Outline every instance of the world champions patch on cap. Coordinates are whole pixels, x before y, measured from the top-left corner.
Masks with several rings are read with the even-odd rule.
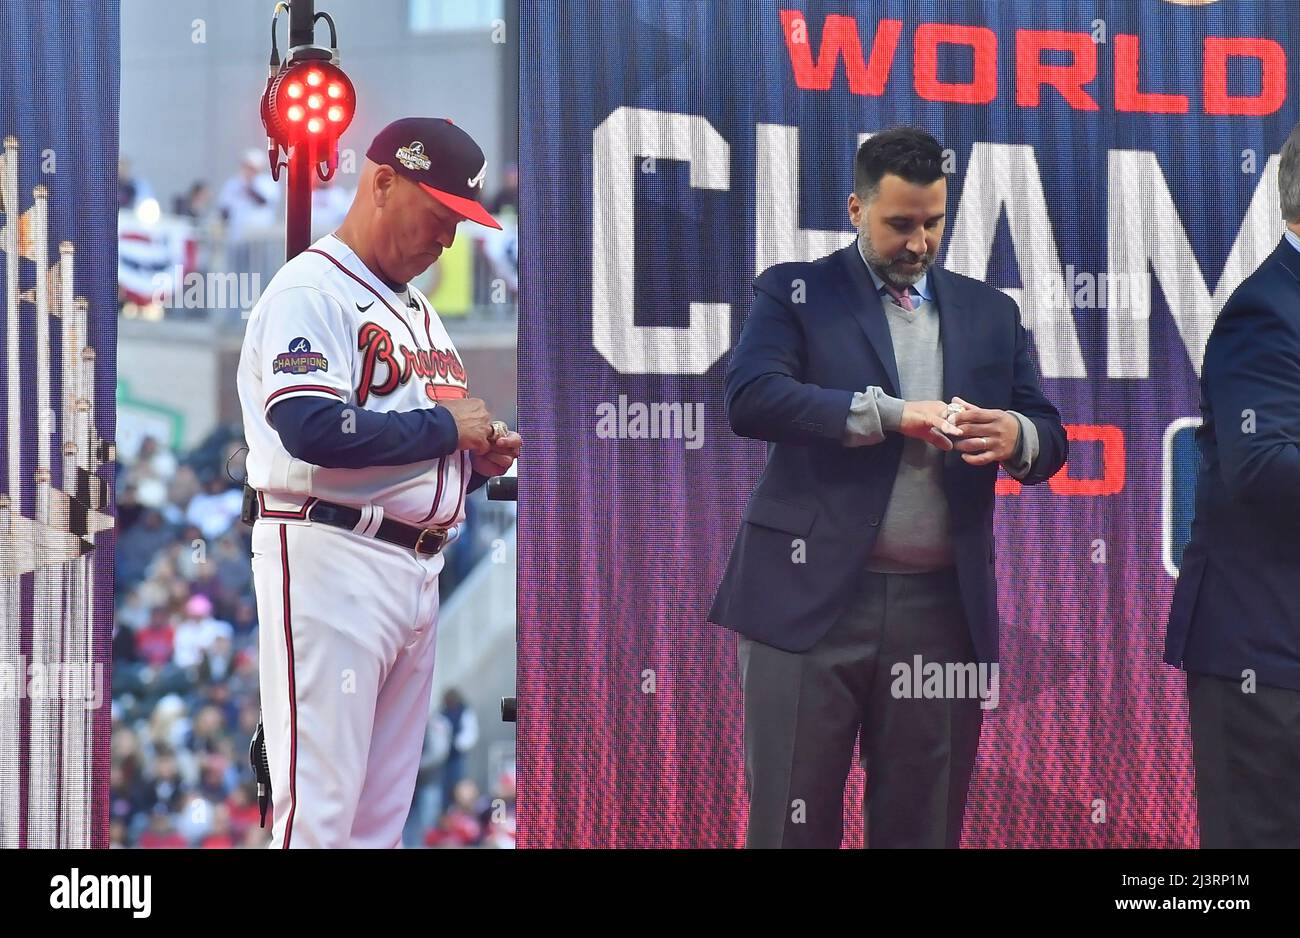
[[[502,227],[481,205],[487,174],[486,160],[480,148],[470,136],[446,118],[404,118],[389,124],[375,137],[366,154],[373,163],[390,166],[399,174],[414,182],[448,208],[467,219],[498,230]]]

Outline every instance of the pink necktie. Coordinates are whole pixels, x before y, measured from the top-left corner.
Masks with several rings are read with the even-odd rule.
[[[907,311],[914,311],[914,306],[909,291],[901,291],[887,282],[883,283],[884,288],[895,300],[897,304]]]

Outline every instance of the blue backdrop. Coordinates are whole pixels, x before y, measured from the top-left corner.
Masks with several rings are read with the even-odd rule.
[[[1300,44],[1300,5],[1224,2],[1200,6],[1152,0],[1074,4],[1033,2],[524,2],[521,94],[523,194],[520,422],[528,447],[520,478],[520,831],[524,845],[736,845],[745,815],[735,637],[704,619],[765,450],[730,433],[721,402],[725,362],[749,307],[754,273],[776,262],[824,255],[852,239],[845,208],[859,136],[904,122],[931,130],[952,153],[943,264],[1006,289],[1019,301],[1046,392],[1061,410],[1072,439],[1070,464],[1051,484],[1021,491],[1009,478],[999,482],[998,565],[1003,632],[1001,705],[987,716],[964,835],[966,845],[1192,846],[1197,839],[1181,675],[1160,663],[1165,618],[1190,508],[1197,373],[1212,320],[1233,288],[1272,250],[1281,234],[1274,155],[1298,118],[1291,62]],[[700,416],[699,431],[634,419],[656,403]],[[860,843],[860,772],[850,785],[848,843]]]
[[[111,505],[114,405],[119,48],[118,4],[112,0],[95,2],[5,0],[0,3],[0,212],[0,276],[4,283],[3,347],[6,391],[0,398],[5,430],[0,438],[0,768],[0,844],[7,847],[106,846],[110,711],[109,675],[113,571]]]

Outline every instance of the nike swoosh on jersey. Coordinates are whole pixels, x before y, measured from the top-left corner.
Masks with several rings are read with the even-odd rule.
[[[373,306],[375,301],[372,301],[364,306],[363,307],[360,303],[356,303],[358,311],[363,313],[367,311],[371,306]]]

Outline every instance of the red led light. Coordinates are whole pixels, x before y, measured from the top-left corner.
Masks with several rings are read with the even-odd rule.
[[[314,62],[309,65],[291,66],[278,84],[274,85],[272,98],[265,105],[273,135],[285,147],[291,146],[295,141],[310,140],[313,145],[333,146],[355,117],[354,91],[346,75],[338,67],[321,62]]]

